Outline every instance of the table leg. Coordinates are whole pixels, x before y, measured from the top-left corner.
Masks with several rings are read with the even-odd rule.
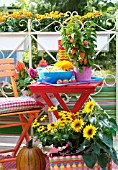
[[[74,106],[71,111],[74,112],[76,112],[80,110],[84,104],[85,102],[88,98],[90,94],[91,93],[81,93],[81,94]]]
[[[45,101],[48,106],[49,107],[54,106],[54,105],[51,100],[46,93],[40,93],[41,96]],[[53,112],[56,118],[59,119],[58,112],[57,110]]]
[[[64,110],[69,112],[70,111],[66,104],[58,93],[54,93],[55,98],[57,99],[60,104],[60,105]]]

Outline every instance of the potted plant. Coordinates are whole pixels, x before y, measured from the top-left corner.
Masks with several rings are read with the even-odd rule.
[[[31,95],[30,89],[28,88],[27,87],[27,86],[36,81],[37,81],[38,74],[36,69],[30,68],[28,69],[23,62],[19,61],[17,61],[16,66],[16,73],[15,77],[16,77],[17,88],[18,90],[21,94],[22,95],[27,95],[25,96]]]
[[[57,122],[53,122],[45,126],[40,125],[36,118],[32,126],[36,129],[36,139],[41,141],[43,146],[49,146],[51,145],[56,148],[51,150],[50,161],[51,170],[56,167],[64,166],[64,168],[68,169],[68,165],[69,163],[69,168],[82,167],[82,168],[86,167],[92,168],[98,170],[101,166],[102,170],[109,167],[111,170],[111,163],[108,164],[108,160],[112,159],[117,165],[118,163],[117,154],[113,146],[113,138],[114,132],[118,131],[118,127],[115,120],[112,118],[103,110],[91,100],[86,102],[81,111],[74,113],[59,110],[58,113],[60,117]],[[51,112],[58,109],[53,106],[47,109]],[[40,119],[46,119],[45,118]],[[61,149],[58,148],[61,147]]]
[[[62,39],[61,41],[66,50],[67,53],[69,57],[73,62],[75,66],[79,72],[80,73],[84,73],[84,71],[85,71],[88,77],[85,77],[85,79],[84,79],[84,75],[78,74],[82,77],[76,77],[77,79],[77,81],[86,80],[92,79],[91,78],[92,68],[92,64],[93,66],[96,55],[95,56],[96,38],[96,32],[94,27],[95,27],[94,23],[92,21],[88,21],[84,23],[78,18],[76,17],[72,17],[66,24],[66,25],[62,27],[62,29],[61,33]]]

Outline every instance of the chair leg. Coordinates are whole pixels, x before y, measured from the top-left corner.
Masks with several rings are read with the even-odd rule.
[[[17,152],[18,151],[20,146],[28,131],[35,117],[35,114],[31,114],[33,115],[29,115],[29,118],[27,123],[26,124],[25,126],[24,124],[23,130],[16,145],[15,147],[15,151],[13,152],[12,156],[15,157]]]
[[[22,123],[25,123],[24,115],[19,115],[19,118]],[[27,131],[25,138],[27,143],[29,140],[29,136],[28,132]],[[22,125],[22,129],[23,129],[25,125]]]

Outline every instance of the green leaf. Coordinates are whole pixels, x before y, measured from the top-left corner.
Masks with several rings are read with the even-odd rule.
[[[97,143],[93,143],[91,146],[91,147],[98,156],[100,153],[100,148],[98,144]]]
[[[102,141],[104,143],[109,147],[113,147],[113,141],[112,137],[111,132],[107,131],[103,132],[102,134],[102,132],[98,132],[98,135],[99,137]]]
[[[108,6],[107,8],[107,6],[104,6],[101,8],[103,12],[107,11]]]
[[[118,164],[117,152],[116,152],[114,148],[111,148],[110,153],[110,155],[115,164]]]
[[[68,134],[64,134],[62,137],[62,138],[67,139],[68,139],[69,135]]]
[[[116,131],[118,131],[118,126],[115,120],[116,119],[110,118],[109,121],[111,127]]]
[[[97,159],[98,159],[98,162],[103,170],[106,170],[106,166],[108,162],[108,156],[104,153],[102,154],[100,154]]]
[[[84,160],[86,164],[89,168],[93,168],[97,160],[97,157],[95,153],[88,152],[84,154],[83,157]]]
[[[84,140],[84,142],[80,145],[79,149],[76,150],[76,153],[79,153],[84,150],[88,147],[89,147],[90,143],[90,141],[88,140]]]
[[[96,124],[96,117],[91,117],[90,119],[90,123],[94,125]]]
[[[79,73],[82,73],[83,72],[83,68],[81,66],[79,69]]]

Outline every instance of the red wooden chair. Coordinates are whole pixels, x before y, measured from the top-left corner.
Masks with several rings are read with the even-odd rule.
[[[0,128],[6,128],[16,126],[22,126],[22,132],[17,142],[15,147],[13,149],[5,150],[0,150],[0,154],[10,152],[12,153],[13,158],[11,158],[4,160],[4,159],[0,161],[1,162],[11,161],[15,160],[15,157],[24,139],[26,139],[26,144],[29,140],[29,136],[28,131],[34,119],[38,117],[41,108],[38,104],[38,107],[36,102],[33,98],[27,97],[18,97],[17,87],[16,85],[14,75],[15,77],[15,72],[14,59],[12,58],[8,58],[10,59],[0,59],[0,78],[5,77],[10,77],[11,79],[11,85],[13,89],[13,91],[14,97],[6,97],[8,98],[2,97],[0,99],[0,118],[10,116],[12,117],[16,115],[19,117],[19,122],[15,122],[11,123],[8,122],[3,124],[1,120],[0,124]],[[3,95],[5,96],[5,94],[1,86],[0,90]]]

